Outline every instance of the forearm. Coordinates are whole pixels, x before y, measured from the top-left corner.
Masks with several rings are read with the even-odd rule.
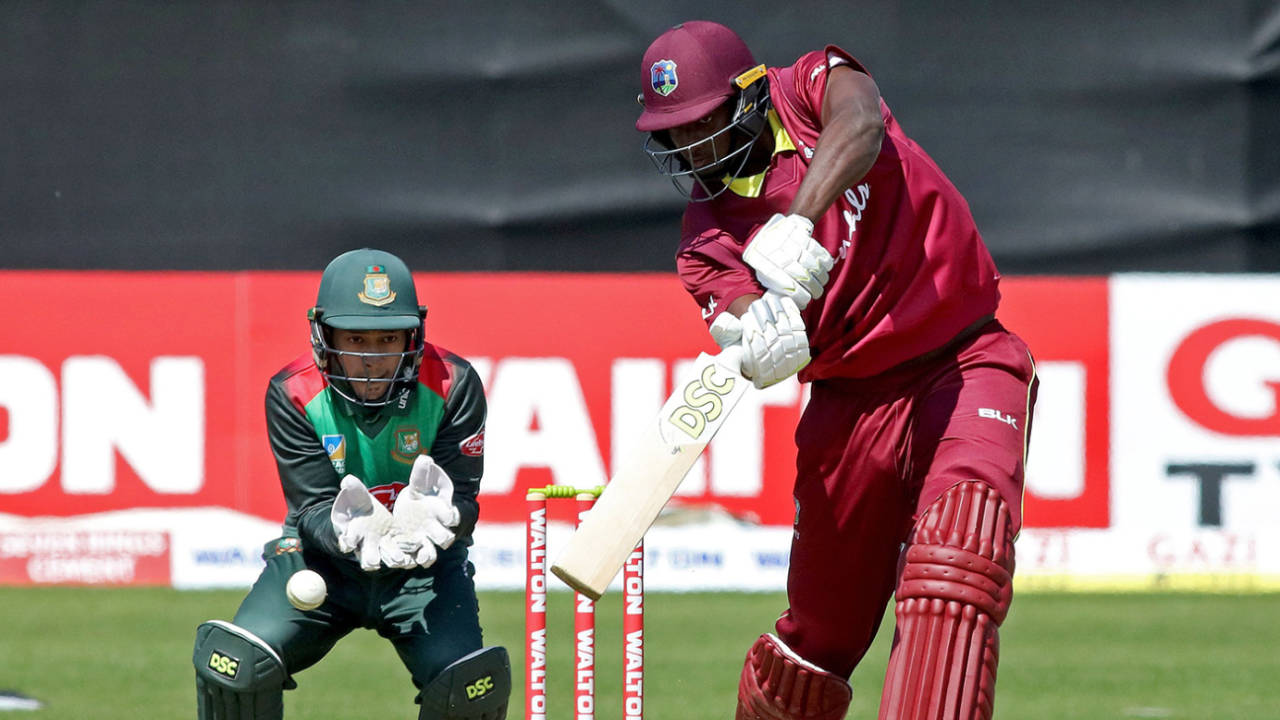
[[[311,549],[318,549],[332,556],[351,558],[351,554],[342,552],[338,545],[336,533],[331,519],[332,501],[312,506],[298,515],[298,531],[304,547]]]
[[[725,311],[736,317],[741,317],[747,310],[752,302],[759,299],[762,296],[758,294],[747,294],[737,298],[731,302]]]
[[[453,505],[458,509],[460,521],[455,531],[459,537],[469,537],[474,530],[479,514],[479,503],[474,495],[461,495],[455,494]]]
[[[476,444],[475,439],[482,436],[487,414],[487,406],[479,378],[474,369],[466,366],[451,389],[439,431],[429,454],[433,459],[449,476],[453,485],[453,504],[459,512],[459,523],[455,530],[459,538],[469,536],[475,527],[479,513],[478,495],[483,474],[483,442]],[[471,448],[470,452],[462,452],[463,445]]]

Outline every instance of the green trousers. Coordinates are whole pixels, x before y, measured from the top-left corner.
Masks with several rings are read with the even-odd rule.
[[[472,564],[464,559],[447,559],[431,567],[406,570],[384,569],[370,573],[361,570],[358,564],[319,552],[298,549],[297,539],[284,538],[268,543],[264,555],[267,565],[239,607],[233,622],[258,636],[279,652],[289,673],[295,674],[319,661],[340,639],[356,628],[372,629],[391,641],[419,692],[450,663],[482,646]],[[305,567],[322,575],[329,591],[324,603],[316,610],[302,611],[288,603],[284,588],[291,574]]]

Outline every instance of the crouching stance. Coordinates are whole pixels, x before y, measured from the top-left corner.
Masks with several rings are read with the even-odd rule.
[[[466,360],[425,340],[425,307],[419,306],[412,276],[399,257],[364,248],[338,256],[324,270],[315,307],[310,309],[311,348],[272,377],[267,390],[267,429],[288,510],[281,537],[265,545],[265,567],[230,622],[210,621],[198,627],[194,654],[199,720],[280,720],[283,690],[295,688],[293,677],[321,660],[343,636],[359,628],[372,629],[391,642],[417,688],[422,720],[504,720],[510,692],[510,665],[505,649],[483,646],[469,547],[478,515],[477,495],[482,474],[486,404],[479,378]],[[319,574],[323,588],[302,598],[287,593],[289,579],[304,568]]]

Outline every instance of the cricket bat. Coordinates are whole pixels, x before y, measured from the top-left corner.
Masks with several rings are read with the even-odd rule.
[[[703,352],[696,360],[693,377],[679,385],[655,418],[633,444],[622,466],[618,467],[595,504],[551,567],[553,573],[574,589],[596,600],[601,596],[743,394],[752,383],[740,374],[741,348],[734,347],[715,356]]]

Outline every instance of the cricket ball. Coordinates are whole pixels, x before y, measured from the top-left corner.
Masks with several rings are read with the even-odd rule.
[[[323,578],[313,570],[305,569],[296,572],[291,576],[286,585],[286,594],[289,601],[293,606],[301,610],[311,610],[320,606],[324,601],[327,594],[327,587]]]

